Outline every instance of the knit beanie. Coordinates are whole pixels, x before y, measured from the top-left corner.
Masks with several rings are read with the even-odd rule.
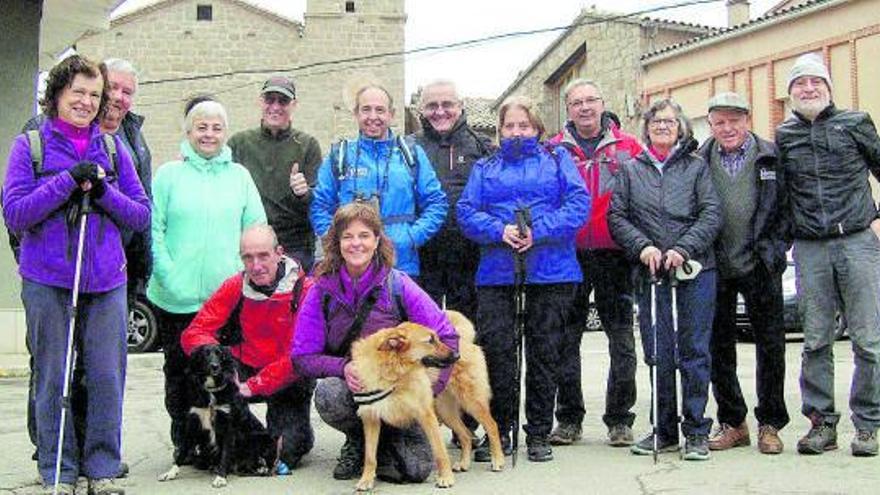
[[[821,57],[817,54],[813,53],[808,53],[800,56],[795,62],[788,74],[788,92],[790,93],[793,82],[798,78],[804,76],[812,76],[822,78],[826,83],[829,89],[832,90],[832,84],[829,72]]]

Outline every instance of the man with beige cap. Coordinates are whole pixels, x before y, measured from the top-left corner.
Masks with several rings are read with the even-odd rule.
[[[722,203],[724,226],[715,243],[718,277],[715,314],[710,345],[712,360],[711,378],[713,393],[718,405],[718,428],[709,441],[709,449],[721,450],[750,445],[751,441],[746,418],[748,411],[737,376],[736,329],[737,294],[742,294],[754,333],[756,352],[756,385],[758,400],[754,413],[758,423],[758,450],[765,454],[780,454],[784,448],[777,432],[790,422],[784,399],[785,345],[783,318],[782,275],[786,267],[786,246],[780,236],[777,173],[779,165],[776,146],[751,132],[750,109],[748,102],[737,93],[725,92],[716,95],[708,101],[708,120],[712,135],[699,150],[709,167],[713,183]]]
[[[817,54],[805,54],[798,58],[788,74],[788,89],[794,113],[775,130],[783,183],[781,203],[788,237],[793,239],[804,334],[801,375],[802,413],[810,419],[812,428],[797,444],[800,454],[818,454],[837,448],[837,423],[841,417],[834,404],[834,360],[833,351],[836,311],[840,309],[848,322],[855,366],[850,395],[851,418],[857,431],[850,446],[853,456],[876,456],[878,452],[877,430],[880,425],[880,243],[870,227],[879,217],[868,180],[868,171],[880,179],[880,138],[868,113],[837,109],[831,100],[832,82],[824,61]]]

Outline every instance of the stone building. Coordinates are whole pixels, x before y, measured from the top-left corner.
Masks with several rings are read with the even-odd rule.
[[[303,22],[291,20],[242,0],[161,0],[143,8],[112,20],[109,30],[83,37],[75,44],[79,52],[96,59],[119,57],[132,61],[142,74],[135,111],[146,116],[145,133],[154,155],[154,168],[176,157],[182,136],[182,113],[185,100],[194,94],[207,93],[215,95],[227,108],[232,132],[258,125],[260,116],[258,101],[260,85],[270,74],[286,74],[294,77],[299,103],[294,115],[294,126],[315,136],[325,150],[338,137],[356,135],[356,127],[352,115],[352,94],[360,83],[371,81],[380,82],[387,87],[397,102],[403,102],[404,72],[402,56],[376,56],[385,53],[400,53],[404,48],[405,0],[308,0]],[[402,130],[403,112],[399,112],[395,125]],[[350,62],[335,62],[344,59],[358,59]]]
[[[832,98],[838,106],[866,111],[880,119],[880,94],[877,90],[877,82],[880,77],[880,0],[820,0],[796,1],[790,0],[779,3],[763,15],[749,21],[747,2],[735,1],[728,3],[745,5],[746,15],[737,19],[731,17],[730,28],[645,54],[641,60],[644,101],[648,102],[659,97],[671,97],[681,104],[695,124],[695,131],[699,138],[708,135],[705,101],[719,91],[736,91],[751,101],[753,130],[763,137],[772,138],[776,127],[785,119],[790,110],[786,83],[788,71],[798,56],[811,51],[821,55],[829,68],[833,82]]]
[[[566,119],[563,91],[566,84],[573,79],[583,77],[595,80],[602,89],[606,107],[618,114],[625,128],[632,129],[640,112],[641,81],[640,56],[644,53],[698,36],[712,33],[715,28],[646,17],[634,17],[588,9],[581,12],[567,29],[526,69],[515,80],[493,104],[495,112],[507,96],[514,94],[527,96],[535,102],[549,134],[557,132]]]

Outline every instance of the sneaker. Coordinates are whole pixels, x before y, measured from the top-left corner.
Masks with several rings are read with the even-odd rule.
[[[116,486],[114,479],[110,478],[104,478],[100,479],[92,479],[88,480],[88,495],[125,495],[125,490],[117,484]]]
[[[654,439],[653,434],[649,434],[641,440],[630,447],[631,452],[636,455],[652,455],[654,451]],[[659,437],[658,440],[658,453],[662,453],[675,452],[679,450],[680,446],[677,442]]]
[[[691,435],[686,437],[684,452],[682,460],[699,461],[709,460],[710,456],[709,449],[710,448],[708,438],[704,435]]]
[[[618,424],[609,428],[608,433],[608,445],[615,447],[633,446],[634,440],[632,429],[630,426],[623,424]]]
[[[824,422],[821,417],[815,416],[811,418],[812,426],[808,433],[798,441],[797,447],[799,454],[810,455],[819,455],[826,451],[838,449],[836,426],[833,424]]]
[[[484,435],[482,440],[478,446],[474,451],[474,462],[491,462],[491,457],[490,444],[488,439],[488,435]],[[512,442],[509,434],[503,433],[500,436],[503,455],[508,456],[512,455]]]
[[[564,423],[559,423],[553,430],[548,438],[550,444],[555,445],[570,445],[582,438],[582,428],[580,424]]]
[[[708,448],[715,451],[726,450],[737,447],[749,446],[751,443],[747,424],[744,420],[740,425],[735,427],[725,423],[721,423],[708,442]]]
[[[552,448],[548,437],[540,436],[529,436],[527,439],[527,451],[528,459],[533,462],[545,462],[553,460]]]
[[[783,443],[778,435],[778,429],[770,425],[759,425],[758,449],[763,454],[768,454],[773,455],[782,453],[784,447]]]
[[[363,437],[348,436],[340,452],[340,456],[337,459],[338,462],[333,471],[333,478],[339,480],[350,480],[360,477],[363,467],[364,445]]]
[[[67,483],[60,483],[58,486],[58,491],[56,492],[54,490],[54,485],[43,485],[42,490],[39,492],[44,495],[51,495],[56,493],[62,495],[75,495],[75,485]]]
[[[864,430],[857,430],[856,434],[853,439],[851,445],[852,456],[863,457],[878,456],[878,443],[876,431]]]

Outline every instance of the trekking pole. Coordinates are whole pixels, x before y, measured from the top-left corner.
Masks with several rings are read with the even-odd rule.
[[[76,358],[75,354],[74,341],[75,326],[77,314],[85,235],[89,208],[89,195],[86,191],[82,196],[81,209],[79,213],[79,220],[80,224],[78,234],[77,253],[72,291],[65,360],[65,370],[59,426],[59,431],[55,467],[55,476],[53,490],[53,494],[57,495],[60,487],[61,467],[67,414],[70,409],[70,385]]]
[[[516,382],[515,413],[513,418],[512,459],[512,467],[516,466],[518,454],[520,419],[521,388],[522,352],[526,315],[525,275],[526,275],[525,253],[515,253],[515,292],[514,296],[515,310],[515,323],[514,328],[516,343],[516,354],[515,377]],[[520,237],[524,237],[530,223],[530,215],[527,209],[519,208],[515,212],[517,226]]]
[[[657,394],[658,379],[657,375],[658,361],[657,315],[656,317],[657,305],[657,298],[656,289],[660,282],[656,274],[652,273],[650,277],[651,326],[652,330],[652,341],[653,345],[651,373],[652,387],[651,397],[652,423],[653,459],[655,465],[658,461],[658,452],[659,448],[658,437],[659,432],[657,425],[658,421],[659,409]]]
[[[676,269],[673,269],[668,272],[670,286],[671,300],[672,330],[675,373],[675,399],[677,427],[681,424],[682,420],[680,413],[679,401],[683,401],[683,397],[679,397],[680,361],[678,343],[678,319],[677,296],[677,288],[679,284],[679,280]],[[681,267],[682,271],[687,275],[691,274],[693,270],[687,261]],[[683,457],[683,453],[680,449],[680,457]]]

